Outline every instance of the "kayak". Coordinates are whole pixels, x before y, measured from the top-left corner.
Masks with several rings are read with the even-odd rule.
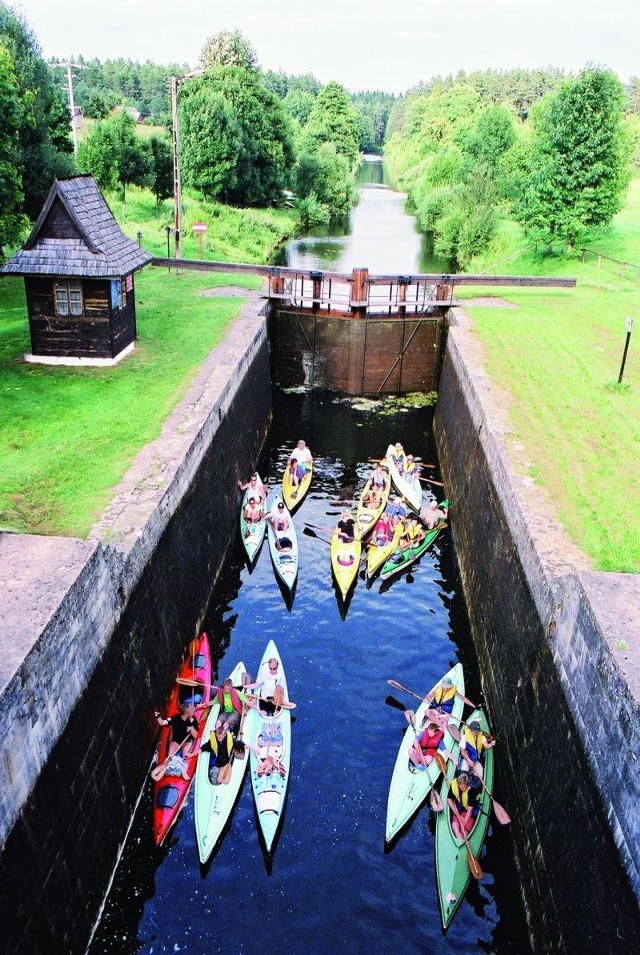
[[[331,563],[336,582],[344,600],[345,599],[356,578],[360,562],[362,547],[362,541],[356,538],[351,541],[341,541],[337,530],[334,530],[331,541]]]
[[[390,488],[390,481],[387,479],[387,484],[380,497],[380,502],[378,507],[373,507],[364,503],[364,497],[369,485],[369,481],[365,486],[358,502],[356,516],[356,522],[355,529],[356,537],[362,539],[372,531],[383,512],[387,504]]]
[[[394,529],[394,534],[392,539],[385,545],[377,545],[371,542],[367,546],[367,556],[366,575],[369,580],[376,572],[391,556],[398,547],[400,537],[404,529],[404,524],[401,520]]]
[[[203,733],[211,691],[212,667],[208,636],[204,633],[190,642],[188,655],[181,668],[167,708],[167,716],[171,717],[179,712],[179,705],[185,702],[196,702],[195,716],[199,724],[198,738],[194,748],[198,750]],[[187,779],[167,773],[160,779],[154,782],[153,815],[154,836],[156,845],[160,846],[176,820],[187,796],[196,767],[196,756],[185,759]],[[170,726],[165,726],[162,730],[158,752],[158,765],[165,762],[171,737]],[[181,683],[182,679],[190,683]]]
[[[416,737],[423,729],[423,719],[428,712],[428,704],[423,700],[415,714],[415,729],[409,724],[401,742],[392,774],[388,795],[385,840],[390,842],[420,807],[437,781],[441,772],[435,760],[432,760],[427,768],[414,771],[409,760],[409,752]],[[444,679],[449,678],[459,694],[464,695],[464,678],[462,665],[458,663],[439,681],[435,684],[431,692],[434,692]],[[456,696],[454,700],[452,715],[454,726],[458,727],[464,707],[464,701]],[[457,757],[458,744],[447,730],[443,739],[445,748]]]
[[[235,805],[244,777],[248,758],[240,759],[232,757],[229,783],[212,785],[208,775],[211,754],[205,750],[198,755],[195,776],[194,810],[197,845],[200,861],[206,863],[219,839]],[[208,741],[214,730],[219,711],[217,699],[211,708],[204,728],[203,737],[204,742]],[[244,664],[240,661],[229,676],[237,689],[243,687],[243,677],[246,672]],[[242,737],[248,739],[251,733],[252,709],[248,709],[238,731],[238,738]]]
[[[384,463],[388,467],[392,482],[400,495],[404,497],[411,507],[419,514],[422,502],[422,486],[418,476],[406,480],[401,474],[393,460],[393,451],[395,450],[393,445],[389,445],[385,456]]]
[[[286,505],[291,512],[301,504],[309,489],[312,480],[313,472],[313,464],[310,464],[306,473],[298,486],[291,484],[291,477],[288,465],[286,466],[283,474],[282,483],[283,498]]]
[[[435,540],[442,530],[447,527],[447,523],[442,519],[433,529],[427,530],[424,538],[415,546],[396,549],[383,565],[380,576],[384,580],[407,569],[418,560]],[[448,507],[448,500],[441,503],[443,507]]]
[[[445,809],[436,816],[435,851],[437,886],[443,929],[447,928],[460,904],[471,876],[468,853],[465,842],[456,838],[451,827],[451,814],[447,802],[449,785],[454,775],[454,766],[448,763],[447,776],[443,779],[440,793]],[[477,860],[481,851],[489,824],[491,809],[491,798],[482,787],[479,791],[478,802],[480,809],[474,827],[468,835],[468,840],[472,854]],[[492,792],[494,776],[494,760],[493,749],[487,749],[484,755],[484,781],[490,794]],[[489,733],[488,723],[483,711],[479,709],[470,715],[467,721],[479,720],[483,732]]]
[[[246,522],[244,515],[245,508],[248,503],[251,492],[248,487],[243,497],[240,513],[240,530],[243,543],[250,565],[254,561],[261,546],[265,535],[267,525],[266,516],[259,523]]]
[[[254,711],[250,741],[250,768],[253,793],[260,827],[267,852],[271,852],[273,843],[282,818],[289,777],[291,740],[291,718],[289,709],[276,709],[273,715],[268,715],[256,707]],[[262,657],[259,672],[263,671],[272,656],[279,660],[280,678],[279,682],[283,689],[285,702],[289,699],[284,669],[274,641],[270,640]],[[271,772],[264,772],[265,768],[272,765]]]
[[[297,576],[298,568],[298,544],[296,530],[290,514],[285,505],[284,513],[289,517],[290,523],[288,530],[281,532],[275,532],[271,522],[267,520],[269,547],[273,564],[277,575],[288,589],[292,590]],[[277,494],[272,498],[270,511],[274,511],[281,500],[280,496]]]

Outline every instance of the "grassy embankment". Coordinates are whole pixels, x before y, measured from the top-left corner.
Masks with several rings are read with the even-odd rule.
[[[85,537],[108,503],[113,489],[139,450],[158,435],[164,420],[186,391],[203,359],[220,339],[241,308],[242,299],[202,297],[206,288],[233,284],[252,289],[260,286],[258,277],[215,274],[179,273],[148,267],[135,277],[138,337],[134,354],[112,369],[46,367],[22,363],[19,358],[30,349],[23,280],[15,278],[0,278],[0,460],[0,528],[33,533]],[[203,206],[185,199],[185,257],[198,257],[199,251],[189,225],[199,219],[210,224],[203,252],[205,259],[261,263],[276,244],[293,229],[291,215],[281,211],[235,210],[220,206]],[[110,198],[110,205],[129,237],[142,232],[142,245],[154,255],[167,255],[165,226],[172,221],[170,202],[156,211],[155,202],[148,193],[128,189],[124,219],[116,201]]]
[[[464,289],[464,297],[486,296],[487,291],[514,304],[517,309],[467,307],[487,355],[489,377],[510,393],[509,414],[515,430],[509,439],[524,446],[529,464],[528,474],[541,489],[541,509],[549,505],[570,536],[591,559],[594,569],[640,573],[640,286],[639,268],[622,268],[613,262],[588,255],[584,264],[578,251],[574,257],[536,257],[529,251],[500,265],[499,261],[526,245],[526,240],[515,226],[508,224],[503,229],[499,250],[489,259],[475,261],[468,271],[476,273],[487,270],[495,274],[539,274],[576,277],[576,290],[530,289]],[[617,217],[610,233],[587,246],[612,258],[640,266],[640,179],[633,180],[624,210]],[[618,380],[626,337],[626,317],[635,319],[621,386]]]

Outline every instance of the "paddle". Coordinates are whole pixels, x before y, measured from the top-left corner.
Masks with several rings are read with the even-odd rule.
[[[290,710],[294,709],[298,706],[295,702],[283,700],[281,703],[277,704],[276,708]],[[247,697],[253,700],[256,700],[273,703],[273,699],[268,698],[249,693],[247,693]]]
[[[432,479],[428,479],[424,477],[420,476],[419,475],[419,480],[423,482],[428,483],[432,485],[443,487],[445,486],[443,482],[437,481]]]
[[[173,757],[177,755],[188,740],[193,740],[192,736],[189,733],[174,752],[161,764],[152,769],[150,773],[154,781],[158,781],[166,775],[167,768]],[[190,758],[198,753],[194,752],[183,758]]]
[[[483,872],[476,857],[473,853],[461,818],[456,806],[454,805],[452,809],[455,815],[467,849],[469,866],[472,875],[478,880],[483,879]],[[450,790],[451,782],[446,775],[446,764],[444,759],[436,752],[435,757],[436,761],[443,775],[446,786]]]
[[[327,539],[322,537],[309,527],[305,526],[303,529],[303,534],[317,539],[327,544],[331,545],[331,541]]]
[[[388,678],[387,683],[394,688],[405,692],[414,697],[421,700],[425,700],[426,696],[422,696],[407,688],[397,681]],[[474,704],[465,697],[466,702],[474,709],[478,708]]]

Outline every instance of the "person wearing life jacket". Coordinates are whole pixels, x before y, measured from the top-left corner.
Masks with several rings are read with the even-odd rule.
[[[468,725],[463,727],[460,744],[458,768],[472,773],[481,780],[483,776],[483,755],[486,750],[495,747],[495,740],[486,736],[482,731],[480,721],[474,720]]]
[[[216,726],[215,729],[210,733],[209,738],[201,747],[201,751],[210,753],[209,759],[208,774],[209,782],[213,785],[217,785],[220,770],[230,762],[234,744],[234,735],[223,726]]]
[[[460,773],[451,784],[447,801],[451,814],[451,825],[454,835],[461,840],[472,830],[479,812],[480,808],[477,802],[477,792],[470,788],[468,774]]]
[[[235,732],[240,722],[243,703],[247,703],[247,699],[245,695],[234,687],[230,678],[226,678],[223,682],[222,686],[217,689],[216,697],[220,707],[215,729],[222,726],[226,731]]]
[[[414,459],[413,455],[409,454],[406,457],[403,477],[408,481],[411,482],[415,481],[416,477],[419,478],[420,474],[420,466]]]
[[[399,540],[399,548],[402,550],[412,549],[418,546],[425,537],[425,531],[423,526],[418,522],[418,518],[413,514],[409,519]]]
[[[425,771],[434,758],[437,750],[446,756],[446,749],[444,745],[444,731],[434,722],[428,718],[427,724],[420,734],[414,739],[409,752],[409,768],[412,772]]]
[[[432,692],[431,690],[425,698],[428,704],[429,716],[440,724],[446,725],[452,713],[454,704],[456,697],[462,700],[470,706],[474,706],[471,701],[457,691],[451,677],[444,677]]]
[[[391,449],[390,458],[401,477],[403,475],[406,463],[405,453],[402,445],[400,442],[396,442],[395,446]]]

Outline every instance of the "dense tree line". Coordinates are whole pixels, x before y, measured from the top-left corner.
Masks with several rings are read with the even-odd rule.
[[[633,138],[630,122],[623,119],[625,92],[612,72],[589,67],[575,78],[548,73],[531,75],[538,85],[514,85],[510,96],[498,101],[501,73],[471,74],[462,82],[434,82],[430,87],[413,90],[393,107],[385,149],[392,171],[411,197],[421,229],[433,236],[435,251],[464,267],[473,256],[486,250],[494,237],[501,216],[510,216],[520,222],[532,243],[549,245],[558,240],[571,246],[591,230],[608,225],[620,207],[627,186]],[[553,88],[535,100],[530,96],[547,85]]]

